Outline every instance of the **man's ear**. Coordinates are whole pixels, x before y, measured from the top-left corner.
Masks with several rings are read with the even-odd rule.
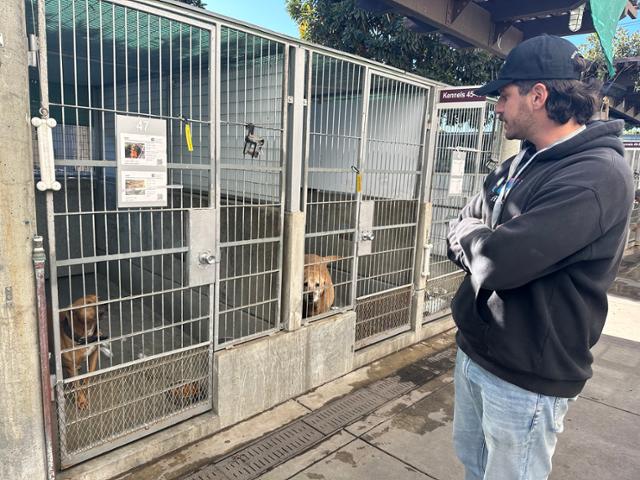
[[[529,93],[532,106],[534,110],[544,109],[549,93],[546,86],[542,83],[538,83],[534,84]]]

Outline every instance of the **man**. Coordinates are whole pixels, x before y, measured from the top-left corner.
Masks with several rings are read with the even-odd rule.
[[[500,95],[495,112],[502,119],[506,138],[525,140],[521,153],[505,162],[487,177],[482,191],[463,210],[449,232],[449,257],[468,273],[451,304],[457,328],[458,352],[455,379],[454,441],[457,454],[465,467],[466,479],[510,480],[547,478],[551,470],[551,460],[570,400],[575,399],[592,374],[590,349],[599,338],[607,312],[607,293],[621,260],[633,196],[632,174],[624,158],[620,139],[623,121],[589,122],[600,104],[598,84],[580,81],[585,63],[570,41],[547,35],[526,40],[511,51],[496,79],[476,91],[477,95]]]

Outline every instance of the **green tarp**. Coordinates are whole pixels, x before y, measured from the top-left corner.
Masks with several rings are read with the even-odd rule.
[[[615,75],[615,70],[613,64],[613,42],[615,35],[618,22],[627,3],[627,0],[590,0],[591,13],[595,29],[605,56],[610,76]]]

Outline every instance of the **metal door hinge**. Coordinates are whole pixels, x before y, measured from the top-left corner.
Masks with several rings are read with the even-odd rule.
[[[30,34],[29,37],[28,66],[33,67],[38,67],[38,58],[39,50],[38,37],[34,34]],[[2,43],[0,46],[4,46]]]
[[[50,392],[51,396],[50,399],[53,403],[55,400],[55,390],[57,383],[57,379],[55,374],[50,374],[50,387],[51,385]]]

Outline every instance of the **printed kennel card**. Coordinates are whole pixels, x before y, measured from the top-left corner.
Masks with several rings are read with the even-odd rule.
[[[130,116],[116,115],[117,175],[118,207],[134,207],[167,206],[168,197],[167,192],[167,153],[166,120]]]
[[[458,196],[462,195],[463,189],[463,183],[466,161],[466,152],[462,151],[454,150],[451,156],[451,170],[450,174],[448,196]]]

